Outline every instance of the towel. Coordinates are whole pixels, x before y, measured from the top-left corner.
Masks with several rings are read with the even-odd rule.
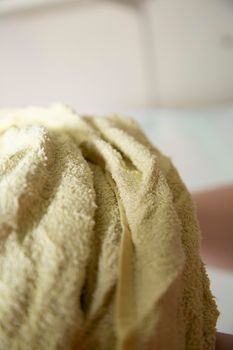
[[[47,109],[31,107],[23,109],[4,110],[0,111],[0,350],[139,350],[143,349],[170,350],[215,349],[215,327],[218,314],[215,302],[210,290],[208,277],[199,255],[200,233],[191,197],[169,158],[162,155],[149,141],[134,120],[115,115],[104,117],[80,116],[66,106],[55,105]]]

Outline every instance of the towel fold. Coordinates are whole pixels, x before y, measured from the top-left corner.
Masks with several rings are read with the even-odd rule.
[[[215,328],[218,312],[209,288],[209,281],[199,255],[199,230],[191,198],[169,158],[162,155],[148,140],[134,121],[117,116],[102,117],[78,116],[66,107],[56,105],[48,109],[30,107],[16,110],[1,110],[0,115],[0,350],[129,350],[154,349],[158,350],[215,349]]]

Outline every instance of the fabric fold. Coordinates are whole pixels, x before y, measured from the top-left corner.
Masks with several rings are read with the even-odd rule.
[[[106,350],[153,349],[170,350],[215,349],[215,329],[218,312],[210,290],[208,277],[199,255],[200,233],[191,197],[170,160],[159,152],[147,139],[139,127],[133,120],[119,116],[97,117],[77,115],[66,106],[55,105],[47,109],[31,107],[20,109],[0,111],[0,350],[61,350]]]

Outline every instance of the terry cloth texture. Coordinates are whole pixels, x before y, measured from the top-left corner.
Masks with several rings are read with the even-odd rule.
[[[199,255],[199,231],[191,197],[169,159],[161,154],[148,140],[133,120],[115,116],[105,117],[78,116],[66,107],[56,105],[48,109],[30,107],[16,110],[4,110],[0,112],[0,350],[139,350],[143,349],[170,350],[187,350],[215,349],[215,328],[218,312],[209,288],[209,281]]]

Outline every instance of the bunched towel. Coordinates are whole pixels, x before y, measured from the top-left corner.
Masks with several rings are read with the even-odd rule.
[[[48,109],[30,107],[16,110],[1,110],[0,115],[0,350],[185,350],[215,349],[215,328],[218,312],[209,288],[209,281],[199,255],[199,230],[191,198],[169,158],[165,157],[150,143],[134,121],[117,116],[102,117],[78,116],[66,107],[56,105]]]

